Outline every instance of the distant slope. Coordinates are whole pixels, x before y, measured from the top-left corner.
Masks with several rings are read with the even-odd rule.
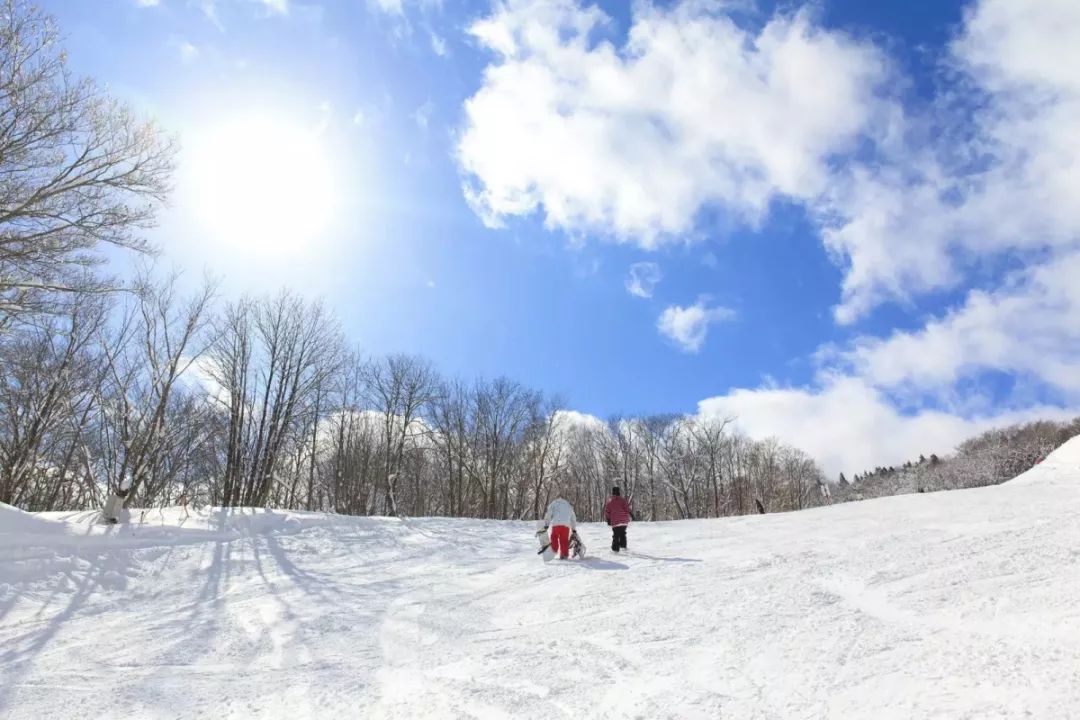
[[[1080,435],[1068,441],[1049,455],[1043,461],[1013,480],[1008,483],[1016,485],[1055,482],[1064,482],[1068,483],[1080,481]]]
[[[630,530],[631,555],[612,556],[604,547],[608,528],[592,524],[582,529],[593,559],[544,565],[536,556],[531,524],[443,519],[401,520],[258,511],[204,512],[185,520],[177,510],[134,513],[132,525],[108,527],[92,523],[91,513],[40,518],[0,507],[0,717],[10,720],[49,718],[650,718],[1066,718],[1080,716],[1080,543],[1075,516],[1080,508],[1080,448],[1074,440],[1025,477],[1001,486],[931,495],[910,495],[781,515],[635,525]]]
[[[1039,421],[988,430],[961,443],[953,453],[940,457],[934,454],[893,466],[880,466],[852,477],[850,484],[842,480],[831,490],[834,503],[920,492],[933,492],[1003,484],[1032,468],[1065,443],[1080,433],[1080,417],[1069,422]]]

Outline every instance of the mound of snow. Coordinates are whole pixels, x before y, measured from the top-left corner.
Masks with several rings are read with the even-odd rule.
[[[1041,462],[1026,472],[1007,483],[1021,485],[1041,483],[1080,482],[1080,435],[1069,440],[1049,455]]]
[[[30,534],[35,535],[63,533],[64,529],[61,524],[47,520],[37,515],[25,512],[4,503],[0,503],[0,535],[25,535]]]

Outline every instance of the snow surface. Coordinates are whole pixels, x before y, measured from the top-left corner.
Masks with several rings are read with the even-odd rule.
[[[185,520],[180,509],[131,514],[130,525],[99,526],[91,513],[33,516],[0,506],[0,718],[576,718],[1064,718],[1080,716],[1080,445],[1075,440],[1020,479],[999,487],[881,499],[789,514],[631,526],[629,555],[612,556],[604,547],[608,528],[583,524],[581,531],[594,558],[545,564],[536,556],[532,524],[448,519],[393,520],[254,510],[200,512]]]

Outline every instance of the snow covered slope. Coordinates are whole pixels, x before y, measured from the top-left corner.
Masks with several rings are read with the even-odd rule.
[[[457,520],[357,519],[261,511],[203,513],[182,521],[179,511],[134,513],[131,526],[94,526],[89,515],[33,517],[0,506],[0,717],[12,720],[48,718],[620,718],[1066,718],[1080,716],[1080,471],[1075,442],[1041,467],[1040,480],[966,491],[897,497],[792,514],[632,526],[629,556],[608,554],[605,526],[583,528],[594,559],[545,565],[536,556],[530,524]]]
[[[1030,470],[1013,479],[1009,484],[1060,483],[1068,484],[1080,481],[1080,435],[1068,441]]]

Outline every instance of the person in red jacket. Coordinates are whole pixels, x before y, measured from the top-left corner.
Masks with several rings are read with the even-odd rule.
[[[612,490],[612,494],[604,508],[604,517],[608,525],[612,527],[613,534],[611,550],[616,553],[627,548],[627,541],[626,530],[633,517],[629,502],[622,496],[620,488],[616,485]]]

